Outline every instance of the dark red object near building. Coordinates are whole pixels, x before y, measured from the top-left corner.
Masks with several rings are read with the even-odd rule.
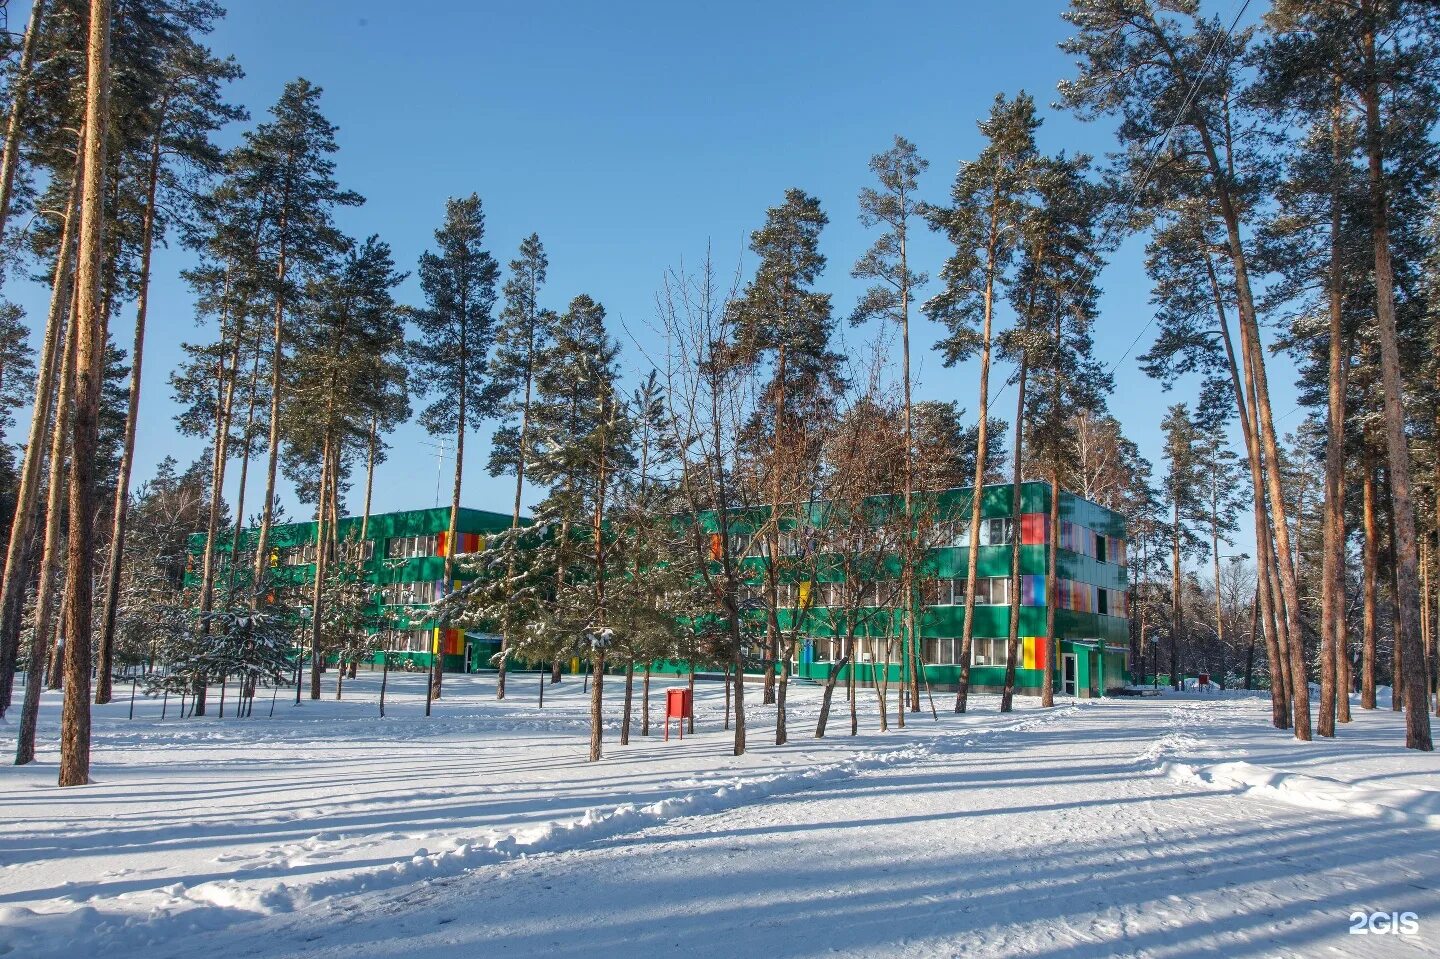
[[[672,718],[678,720],[679,738],[683,738],[684,730],[684,720],[691,718],[693,714],[693,698],[692,691],[687,688],[674,688],[666,690],[665,731],[665,740],[669,739],[669,723]]]

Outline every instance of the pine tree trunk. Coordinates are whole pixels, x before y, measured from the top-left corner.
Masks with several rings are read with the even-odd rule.
[[[1020,645],[1020,597],[1021,575],[1020,570],[1021,550],[1022,470],[1026,392],[1029,352],[1023,351],[1019,362],[1016,416],[1014,428],[1014,451],[1012,459],[1012,504],[1011,569],[1009,579],[1009,620],[1007,638],[1007,656],[1000,707],[1002,714],[1012,711],[1017,659]]]
[[[227,580],[227,587],[234,590],[239,569],[249,466],[251,458],[255,416],[257,403],[260,366],[260,352],[257,347],[253,362],[249,387],[245,424],[241,432],[242,443],[237,484],[234,522],[232,530]]]
[[[284,287],[288,271],[288,224],[290,197],[287,190],[282,200],[277,227],[279,243],[276,271],[276,294],[273,306],[271,370],[266,476],[253,571],[252,586],[253,590],[252,605],[257,607],[262,594],[261,585],[264,581],[270,532],[273,516],[280,442],[280,413],[283,379],[286,305]],[[237,321],[237,344],[239,339]]]
[[[975,603],[979,549],[979,532],[986,464],[988,457],[988,394],[991,353],[994,282],[997,269],[997,227],[992,210],[991,226],[985,271],[978,406],[976,459],[968,535],[966,592],[960,657],[961,661],[954,712],[966,712],[970,680],[970,666],[973,638]]]
[[[35,618],[30,647],[30,665],[27,671],[15,763],[23,766],[34,759],[36,730],[42,688],[49,661],[50,639],[54,628],[55,590],[61,547],[60,536],[66,473],[66,451],[69,434],[69,416],[74,377],[77,325],[71,323],[61,364],[49,456],[51,468],[47,491],[43,549],[40,573],[35,602]]]
[[[1289,686],[1286,680],[1286,644],[1283,638],[1284,621],[1279,594],[1274,582],[1269,518],[1257,426],[1253,405],[1248,399],[1250,376],[1242,376],[1231,335],[1220,285],[1208,252],[1205,256],[1207,278],[1215,307],[1230,380],[1238,414],[1251,477],[1253,517],[1257,549],[1256,561],[1260,618],[1271,676],[1272,724],[1281,730],[1290,726]]]
[[[99,705],[110,702],[112,694],[111,678],[121,570],[129,502],[129,488],[133,462],[141,386],[145,331],[148,308],[150,275],[154,240],[155,205],[161,161],[161,135],[157,132],[152,141],[147,179],[147,188],[143,220],[136,314],[131,355],[131,372],[125,432],[113,507],[112,528],[98,659],[95,701]],[[159,113],[162,126],[166,108],[162,103]]]
[[[1257,588],[1257,594],[1252,603],[1252,612],[1250,630],[1250,637],[1246,660],[1243,688],[1247,691],[1253,690],[1253,680],[1254,664],[1258,633],[1260,632],[1259,615],[1259,597]]]
[[[1058,559],[1059,499],[1059,468],[1052,468],[1050,480],[1051,487],[1046,539],[1047,558],[1046,571],[1046,652],[1042,689],[1042,706],[1051,708],[1054,704],[1054,675],[1056,663],[1061,661],[1060,642],[1057,635]],[[1143,660],[1143,622],[1142,618],[1141,641],[1141,654]]]
[[[625,676],[625,684],[620,743],[627,746],[630,738],[630,730],[632,714],[634,679],[634,661],[632,657],[627,660]]]
[[[216,407],[209,509],[202,562],[199,610],[202,615],[212,610],[219,517],[223,502],[222,496],[229,454],[230,427],[232,419],[234,391],[241,348],[240,337],[241,320],[237,317],[234,332],[235,340],[228,360],[222,359],[217,365]],[[196,682],[194,715],[206,715],[207,679],[201,675]],[[259,558],[265,552],[257,546],[257,576],[252,585],[259,588]],[[201,635],[208,635],[209,623],[205,619],[201,624]],[[225,316],[221,315],[221,339],[223,343]],[[227,276],[226,301],[228,310],[229,280]]]
[[[324,609],[324,584],[327,573],[329,513],[325,503],[329,485],[334,482],[334,470],[332,462],[332,435],[327,427],[322,444],[322,460],[317,504],[316,552],[311,601],[311,654],[310,699],[317,702],[321,697],[321,669],[323,662],[322,636]],[[326,409],[326,419],[328,423],[331,411]]]
[[[728,731],[731,727],[730,719],[732,695],[730,683],[732,666],[728,663],[723,665],[723,673],[722,684],[724,687],[724,696],[723,729]],[[667,717],[667,729],[668,727],[668,715]]]
[[[43,28],[49,0],[33,0],[19,58],[9,90],[11,101],[4,139],[3,154],[0,154],[0,236],[4,235],[7,226],[16,174],[24,133],[25,110],[33,77],[33,63],[37,39]]]
[[[1374,32],[1367,31],[1362,38],[1368,82],[1365,94],[1367,164],[1369,173],[1376,288],[1376,324],[1381,353],[1381,375],[1384,397],[1384,416],[1395,521],[1397,652],[1406,670],[1394,683],[1397,693],[1403,687],[1406,703],[1406,748],[1428,751],[1433,750],[1428,707],[1428,672],[1420,642],[1415,502],[1412,491],[1411,465],[1405,430],[1404,398],[1396,321],[1388,221],[1388,200],[1384,176]]]
[[[26,591],[33,571],[40,483],[57,386],[57,368],[64,348],[61,335],[72,313],[72,255],[78,230],[78,201],[83,168],[83,151],[77,150],[70,191],[57,249],[47,321],[36,374],[32,417],[17,485],[15,505],[6,551],[3,581],[0,585],[0,662],[0,719],[10,707]]]
[[[454,588],[456,542],[458,535],[458,518],[461,496],[467,405],[464,387],[462,385],[458,412],[456,440],[456,459],[444,562],[444,584],[447,593]],[[441,631],[435,645],[430,674],[430,699],[439,699],[442,695],[443,673],[443,654],[444,631]],[[427,698],[427,716],[430,710],[430,700]]]
[[[525,392],[522,406],[516,466],[516,482],[512,513],[511,531],[519,529],[525,470],[525,461],[528,455],[529,416],[533,385],[531,372],[527,370],[525,381]],[[504,699],[510,639],[510,625],[506,622],[502,631],[496,690],[496,699]],[[513,578],[515,571],[515,559],[513,551],[507,566],[507,577]]]
[[[1226,166],[1221,162],[1207,121],[1193,123],[1209,167],[1211,183],[1225,229],[1240,322],[1241,353],[1252,392],[1250,406],[1259,427],[1258,436],[1266,467],[1264,472],[1269,501],[1270,522],[1275,542],[1274,558],[1283,602],[1276,610],[1277,625],[1283,614],[1288,642],[1291,673],[1292,724],[1296,738],[1307,742],[1311,737],[1308,684],[1305,669],[1298,588],[1279,467],[1281,461],[1268,388],[1268,382],[1256,310],[1250,284],[1247,256],[1242,240],[1239,213],[1231,196]]]
[[[62,640],[65,634],[65,611],[69,604],[69,585],[65,582],[62,586],[61,603],[61,615],[57,617],[53,628],[46,639],[50,653],[48,657],[50,664],[47,688],[53,691],[62,690],[65,665],[64,661]],[[65,548],[62,544],[62,553]]]
[[[593,762],[600,760],[602,753],[603,725],[602,706],[603,675],[605,654],[603,649],[597,649],[592,652],[592,679],[590,691],[590,719],[591,729],[589,759]]]
[[[733,708],[735,721],[734,742],[734,755],[743,755],[746,749],[746,737],[744,703],[744,669],[743,654],[737,640],[735,647],[733,666],[734,700]],[[693,669],[690,686],[693,692]],[[693,733],[693,717],[690,722],[690,728]]]
[[[100,297],[104,248],[105,143],[108,131],[110,0],[91,0],[87,45],[85,164],[77,270],[80,299],[74,322],[77,347],[72,452],[68,486],[69,514],[65,664],[65,691],[61,718],[59,786],[75,786],[89,783],[91,638],[92,626],[93,506],[101,383],[104,375],[105,336],[103,306]]]
[[[650,732],[650,703],[649,699],[650,691],[651,667],[648,660],[643,673],[641,705],[642,719],[641,717],[642,736],[648,736]]]
[[[1377,708],[1376,687],[1379,536],[1377,514],[1375,470],[1367,437],[1362,440],[1362,492],[1363,542],[1362,562],[1363,578],[1363,613],[1361,661],[1361,708],[1371,710]]]
[[[814,738],[824,738],[828,721],[834,691],[841,673],[849,663],[849,654],[846,653],[832,665],[827,675],[822,694],[822,700]]]

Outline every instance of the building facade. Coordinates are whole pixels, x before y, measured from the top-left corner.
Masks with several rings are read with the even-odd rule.
[[[450,513],[449,507],[443,507],[343,518],[338,523],[337,540],[346,559],[358,559],[366,580],[377,587],[384,622],[382,644],[392,655],[392,664],[409,662],[422,669],[431,665],[436,647],[446,671],[472,671],[485,668],[499,644],[498,637],[473,631],[438,630],[430,616],[430,606],[446,592],[444,569]],[[278,524],[270,529],[269,562],[279,580],[299,585],[314,582],[318,527],[315,522]],[[511,528],[511,515],[462,507],[458,513],[456,555],[483,550],[487,535]],[[240,536],[237,574],[249,577],[259,531],[247,528]],[[231,536],[222,534],[217,544],[217,579],[226,576],[230,566]],[[198,569],[205,546],[203,533],[190,537],[191,569]],[[377,665],[382,654],[375,653]]]
[[[1039,694],[1048,668],[1057,694],[1090,697],[1129,682],[1129,594],[1125,524],[1121,515],[1061,489],[1058,530],[1050,529],[1051,486],[1041,481],[1021,484],[1019,517],[1014,516],[1013,486],[995,483],[982,489],[970,681],[972,691],[999,691],[1004,684],[1011,610],[1018,605],[1020,642],[1015,687],[1019,694]],[[815,522],[787,519],[778,531],[785,581],[781,586],[780,627],[798,637],[795,657],[781,668],[792,678],[823,683],[846,652],[846,615],[866,620],[853,634],[850,662],[837,673],[839,681],[906,683],[912,659],[898,591],[884,587],[899,571],[895,556],[882,556],[872,584],[848,589],[824,539],[823,503],[810,509]],[[500,639],[479,631],[438,630],[430,615],[431,605],[447,591],[443,576],[449,508],[434,508],[341,519],[337,536],[343,551],[357,551],[366,579],[375,584],[382,603],[383,645],[395,659],[425,668],[438,647],[445,671],[487,670]],[[916,571],[915,620],[924,680],[931,690],[954,690],[959,682],[970,539],[971,489],[964,488],[923,495],[925,551]],[[764,631],[760,600],[767,565],[764,510],[730,516],[731,548],[747,575],[753,635]],[[317,530],[314,522],[277,525],[270,533],[270,564],[281,579],[301,585],[313,581]],[[487,535],[510,528],[510,515],[464,508],[459,513],[457,554],[483,550]],[[251,569],[257,532],[247,529],[240,539],[239,570]],[[1047,589],[1050,576],[1056,576],[1055,635],[1047,637]],[[1012,595],[1013,543],[1019,537],[1020,588]],[[229,537],[221,537],[217,566],[222,576],[229,566]],[[685,672],[687,665],[666,660],[652,665],[656,672]],[[198,534],[190,543],[197,568],[205,537]],[[1048,569],[1050,537],[1056,536],[1056,570]],[[706,514],[701,525],[716,531],[716,516]],[[873,584],[874,602],[868,607],[861,596]],[[748,671],[761,671],[753,647]],[[842,615],[835,605],[843,595],[847,611]],[[720,548],[718,532],[712,532],[712,549]]]
[[[1015,684],[1019,694],[1039,694],[1047,668],[1053,672],[1055,692],[1086,698],[1129,683],[1129,638],[1126,533],[1122,515],[1060,490],[1058,530],[1050,530],[1051,485],[1030,481],[1021,485],[1020,516],[1014,516],[1013,485],[997,484],[983,487],[970,670],[971,690],[996,692],[1004,686],[1011,609],[1018,604],[1020,641]],[[970,542],[971,489],[961,488],[924,496],[926,553],[918,565],[915,614],[924,681],[933,690],[955,690],[959,684]],[[832,604],[843,595],[849,608],[859,605],[831,564],[821,562],[795,573],[781,589],[791,608],[780,615],[781,628],[798,633],[797,656],[788,666],[794,676],[823,682],[845,653],[844,617],[833,612]],[[909,680],[912,659],[902,614],[903,601],[876,576],[875,603],[898,607],[870,617],[853,640],[851,663],[841,668],[838,679],[870,685],[881,679],[897,684]],[[805,536],[825,533],[782,523],[781,550],[801,551]],[[1057,576],[1055,635],[1047,638],[1047,580]],[[1012,593],[1013,539],[1019,536],[1020,589]],[[736,523],[742,540],[760,528],[754,516],[750,524]],[[1050,536],[1058,536],[1055,571],[1048,568]],[[769,560],[760,554],[743,562],[760,570]],[[898,563],[890,563],[889,576],[897,575]]]

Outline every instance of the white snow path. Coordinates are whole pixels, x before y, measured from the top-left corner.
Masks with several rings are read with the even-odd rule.
[[[1087,704],[1001,717],[988,697],[967,717],[922,718],[901,734],[835,737],[813,740],[814,689],[792,689],[792,745],[765,746],[774,714],[751,705],[752,749],[742,760],[725,755],[719,729],[680,742],[639,741],[586,765],[578,680],[537,713],[530,701],[482,702],[459,682],[432,724],[406,714],[382,726],[335,706],[308,706],[317,720],[251,721],[106,729],[122,761],[100,776],[135,807],[117,822],[85,824],[101,803],[24,778],[23,798],[44,798],[50,819],[12,804],[14,780],[1,778],[0,940],[22,955],[190,956],[200,950],[243,956],[390,957],[716,955],[1092,956],[1273,955],[1440,955],[1440,836],[1428,811],[1440,791],[1440,762],[1399,748],[1396,716],[1361,712],[1336,742],[1302,745],[1267,727],[1264,700],[1184,697]],[[1349,936],[1352,910],[1416,911],[1420,936]],[[718,726],[719,689],[702,689],[701,726]],[[97,874],[98,864],[144,863],[136,873]],[[873,726],[873,704],[862,698],[862,723]],[[321,823],[296,818],[319,807]],[[219,789],[228,775],[245,788]],[[12,863],[16,849],[36,858]]]

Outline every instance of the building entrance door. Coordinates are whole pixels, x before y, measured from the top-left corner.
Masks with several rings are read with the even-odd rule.
[[[1073,696],[1077,694],[1077,656],[1071,652],[1062,655],[1062,694]]]

